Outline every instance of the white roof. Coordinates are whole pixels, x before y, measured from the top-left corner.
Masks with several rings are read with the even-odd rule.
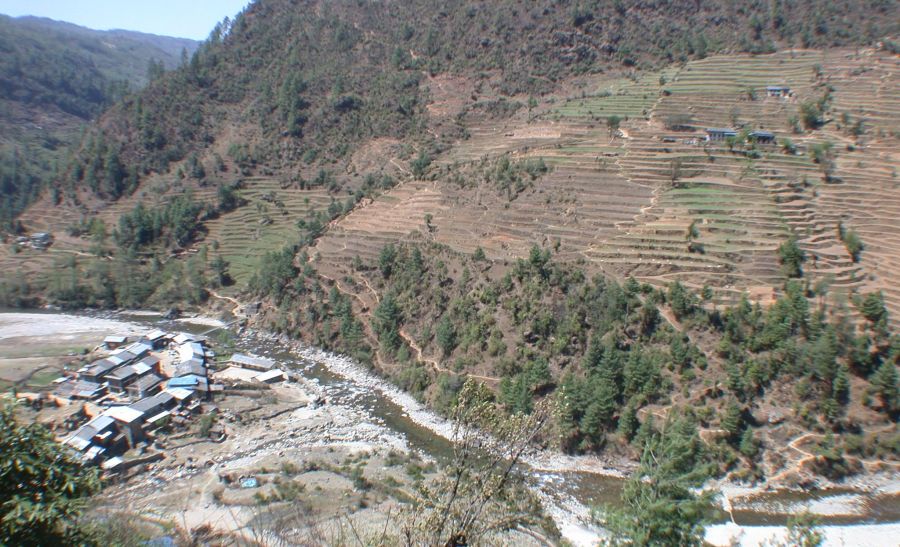
[[[178,400],[181,401],[190,397],[193,393],[193,391],[182,388],[172,388],[164,390],[170,394]]]
[[[204,351],[202,347],[199,343],[187,342],[188,343],[181,344],[178,349],[179,356],[181,361],[187,361],[191,359],[196,358],[202,361],[204,358]]]
[[[79,451],[83,451],[92,445],[92,441],[88,440],[75,436],[73,436],[64,442]]]
[[[93,446],[85,453],[84,458],[90,461],[94,460],[97,456],[106,450],[105,448],[98,446]]]
[[[102,469],[112,469],[118,466],[124,462],[122,458],[118,456],[110,458],[101,464]]]
[[[256,381],[265,382],[278,378],[284,379],[284,374],[280,369],[275,369],[260,374],[255,377]]]
[[[161,412],[148,419],[147,422],[152,424],[170,415],[172,413],[171,412],[167,410],[162,412]]]
[[[267,369],[271,368],[275,365],[275,361],[266,358],[256,357],[240,354],[233,354],[230,361],[237,364],[254,366]]]
[[[104,342],[120,343],[124,343],[127,339],[127,337],[126,336],[116,335],[112,335],[104,337]]]
[[[193,341],[195,338],[191,335],[187,333],[178,333],[172,340],[177,344],[183,344],[186,342]]]
[[[144,413],[133,408],[122,406],[115,407],[112,407],[103,414],[109,416],[118,421],[126,423],[131,423],[140,419],[144,416]]]
[[[139,375],[145,374],[146,373],[153,369],[145,363],[139,362],[132,365],[131,366],[135,373]]]
[[[166,336],[165,332],[157,329],[149,332],[145,336],[146,339],[153,341],[157,340]]]

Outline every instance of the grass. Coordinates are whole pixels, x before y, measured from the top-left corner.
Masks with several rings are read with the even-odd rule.
[[[48,368],[35,373],[31,377],[26,383],[27,386],[41,388],[49,386],[50,384],[60,376],[60,371],[55,368]]]
[[[75,347],[67,345],[42,344],[38,345],[30,345],[10,347],[4,347],[0,346],[0,359],[38,358],[43,357],[53,357],[73,355],[81,355],[86,348],[82,346],[80,347]]]
[[[580,118],[589,117],[604,118],[615,115],[625,118],[646,117],[659,95],[661,78],[668,82],[676,73],[678,69],[668,69],[660,72],[653,72],[645,74],[635,81],[630,79],[617,79],[601,85],[596,91],[582,98],[574,98],[566,100],[564,104],[551,111],[552,115],[564,117],[575,117]]]
[[[281,188],[277,180],[271,179],[247,180],[247,188],[240,190],[241,197],[246,200],[247,204],[208,223],[209,232],[206,238],[207,243],[216,242],[219,248],[210,254],[220,254],[230,263],[229,272],[236,282],[235,287],[242,287],[253,275],[266,253],[280,249],[299,240],[301,233],[295,224],[298,220],[306,218],[311,211],[326,209],[331,199],[325,189],[305,190]],[[284,206],[280,207],[263,197],[272,192]],[[264,224],[264,218],[272,221]]]

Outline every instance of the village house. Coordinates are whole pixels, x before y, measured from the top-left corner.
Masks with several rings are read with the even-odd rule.
[[[154,330],[144,336],[144,340],[146,340],[151,345],[153,350],[159,350],[165,348],[165,347],[169,340],[169,335],[163,331],[159,330]]]
[[[242,368],[256,370],[263,372],[266,372],[270,370],[276,365],[275,361],[266,358],[256,357],[240,354],[234,354],[229,361],[229,363]]]
[[[101,415],[91,420],[76,431],[73,435],[63,443],[68,445],[80,452],[85,452],[94,444],[110,447],[112,439],[116,434],[115,420],[109,416]]]
[[[201,362],[205,360],[206,353],[202,345],[198,342],[186,342],[178,347],[178,354],[181,362],[186,362],[192,360],[197,360]]]
[[[706,140],[710,142],[718,142],[723,141],[730,137],[734,137],[738,134],[734,129],[726,128],[707,128],[706,131],[707,135]]]
[[[138,379],[138,374],[132,366],[123,366],[112,372],[105,377],[105,379],[108,383],[111,392],[119,393],[123,393],[129,384]]]
[[[127,386],[126,390],[132,399],[137,399],[146,397],[151,395],[158,390],[161,386],[163,379],[155,373],[149,373]]]
[[[51,234],[44,232],[41,232],[30,235],[30,241],[31,247],[38,250],[43,250],[50,246],[53,242],[53,238]]]
[[[790,88],[786,86],[775,85],[771,85],[766,87],[766,93],[768,97],[778,98],[782,98],[790,96]]]
[[[133,447],[144,438],[143,432],[141,425],[144,419],[144,413],[131,407],[123,406],[117,406],[109,408],[103,414],[114,419],[119,429],[124,435],[129,446]]]
[[[179,403],[171,393],[161,392],[153,396],[145,398],[133,404],[128,407],[140,412],[145,416],[154,416],[164,411],[171,410]]]
[[[150,355],[131,365],[141,375],[148,373],[160,373],[160,361],[158,357]]]
[[[759,144],[773,144],[775,141],[775,137],[774,133],[767,131],[754,131],[749,134],[750,139]]]
[[[192,390],[176,387],[168,388],[164,391],[173,397],[176,401],[178,405],[182,406],[188,403],[193,397],[194,393]]]
[[[115,350],[124,345],[127,341],[127,336],[111,335],[104,338],[103,345],[106,349],[111,350]]]
[[[284,373],[280,370],[274,369],[267,372],[265,372],[255,377],[255,380],[259,381],[259,382],[268,384],[280,382],[284,380]]]
[[[180,377],[190,375],[195,375],[204,377],[207,376],[207,369],[202,360],[192,358],[177,365],[176,367],[174,377]]]
[[[116,362],[108,359],[101,359],[94,362],[79,374],[79,378],[84,381],[90,383],[98,384],[102,383],[105,376],[121,366],[122,362]]]
[[[119,368],[108,374],[105,378],[109,385],[110,390],[117,393],[123,393],[129,385],[137,381],[146,375],[158,372],[159,368],[159,359],[151,354],[140,361]]]

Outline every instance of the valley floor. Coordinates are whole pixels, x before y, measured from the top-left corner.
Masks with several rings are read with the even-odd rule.
[[[371,374],[347,358],[296,345],[290,347],[277,338],[259,334],[241,341],[265,341],[282,356],[290,350],[302,362],[323,367],[344,381],[327,383],[307,378],[275,388],[265,399],[228,398],[220,405],[227,438],[221,443],[183,439],[166,440],[169,457],[103,492],[99,512],[127,509],[162,522],[171,520],[189,528],[206,523],[223,532],[252,536],[259,533],[263,522],[303,519],[305,534],[346,534],[349,525],[375,531],[398,506],[391,489],[412,487],[415,476],[435,471],[430,456],[421,457],[411,447],[408,434],[379,417],[370,394],[377,392],[399,408],[403,418],[427,430],[438,439],[452,436],[451,424],[426,409],[412,397]],[[75,340],[83,345],[113,332],[140,332],[147,327],[113,320],[68,314],[0,314],[0,345],[6,352],[13,341],[23,351],[37,352],[51,339]],[[574,545],[593,545],[603,532],[584,523],[589,509],[553,481],[542,481],[536,490],[565,538]],[[823,526],[827,545],[892,545],[900,532],[900,522]],[[596,459],[535,453],[527,461],[540,474],[551,475],[574,471],[625,476],[630,467]],[[706,540],[715,545],[756,545],[785,531],[781,526],[740,526],[731,523],[709,526]],[[854,503],[845,499],[843,505],[808,503],[810,510],[825,515],[844,515]],[[897,476],[869,487],[883,493],[898,492]],[[286,507],[299,501],[313,512],[286,514]],[[241,488],[241,478],[255,477],[258,486]],[[741,491],[730,491],[730,503],[740,504]],[[794,513],[801,507],[795,504],[783,508]],[[517,535],[517,545],[533,539]],[[305,377],[312,369],[301,370]],[[324,405],[311,402],[324,399]]]

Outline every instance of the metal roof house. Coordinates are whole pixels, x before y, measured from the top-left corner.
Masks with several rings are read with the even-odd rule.
[[[786,97],[790,95],[790,88],[786,86],[776,85],[771,85],[766,87],[766,93],[768,97],[772,97],[779,98]]]
[[[93,362],[85,371],[80,374],[80,378],[86,382],[97,383],[99,384],[105,376],[123,364],[120,362],[116,362],[107,358]]]
[[[274,369],[267,372],[262,373],[255,377],[255,381],[256,380],[263,383],[276,383],[284,380],[284,373],[280,370]]]
[[[749,134],[749,136],[752,140],[760,144],[771,144],[775,142],[775,137],[774,133],[767,131],[754,131]]]
[[[163,381],[162,378],[155,374],[151,373],[140,378],[134,382],[128,385],[126,389],[130,396],[134,398],[141,398],[146,397],[157,391]]]
[[[109,384],[110,390],[122,393],[129,384],[138,379],[139,376],[137,372],[131,365],[121,367],[106,376],[106,380]]]
[[[107,357],[106,360],[110,362],[115,364],[115,366],[120,366],[129,363],[137,358],[138,356],[126,350],[120,350],[120,351]]]
[[[193,396],[194,392],[188,389],[177,387],[172,388],[167,388],[165,393],[169,394],[174,397],[178,404],[182,404],[187,401]]]
[[[177,400],[170,393],[162,392],[150,397],[146,398],[133,404],[128,407],[140,412],[145,416],[151,416],[172,408],[177,404]]]
[[[172,339],[173,343],[177,345],[181,345],[188,342],[196,341],[197,339],[195,336],[189,333],[177,333]]]
[[[707,128],[706,131],[707,135],[706,140],[711,142],[722,141],[730,137],[734,137],[738,134],[734,129],[726,128]]]
[[[194,375],[203,377],[207,376],[207,369],[203,362],[197,359],[191,359],[177,365],[174,376],[177,377],[181,377],[190,375]]]
[[[146,340],[152,345],[153,349],[159,349],[163,348],[168,340],[169,336],[167,333],[161,330],[153,330],[145,335],[144,338]]]
[[[141,424],[145,417],[145,413],[133,408],[124,406],[110,407],[104,414],[114,419],[122,432],[124,433],[130,447],[134,447],[136,443],[143,439],[143,432],[141,428]]]
[[[167,389],[177,388],[194,389],[200,385],[201,379],[199,376],[191,374],[181,377],[172,378],[167,384]]]
[[[80,428],[68,439],[64,443],[72,447],[81,452],[88,450],[96,442],[101,442],[97,437],[105,433],[110,432],[115,428],[115,419],[105,415],[100,415],[87,423]]]
[[[112,350],[116,349],[123,345],[127,342],[127,336],[112,335],[104,338],[103,344],[107,349]]]
[[[235,354],[230,358],[230,363],[234,364],[242,368],[257,370],[265,372],[271,370],[276,364],[274,360],[259,357],[255,357],[242,354]]]
[[[202,345],[198,342],[188,342],[179,346],[178,350],[180,361],[185,362],[194,359],[202,361],[205,359],[205,351]]]

